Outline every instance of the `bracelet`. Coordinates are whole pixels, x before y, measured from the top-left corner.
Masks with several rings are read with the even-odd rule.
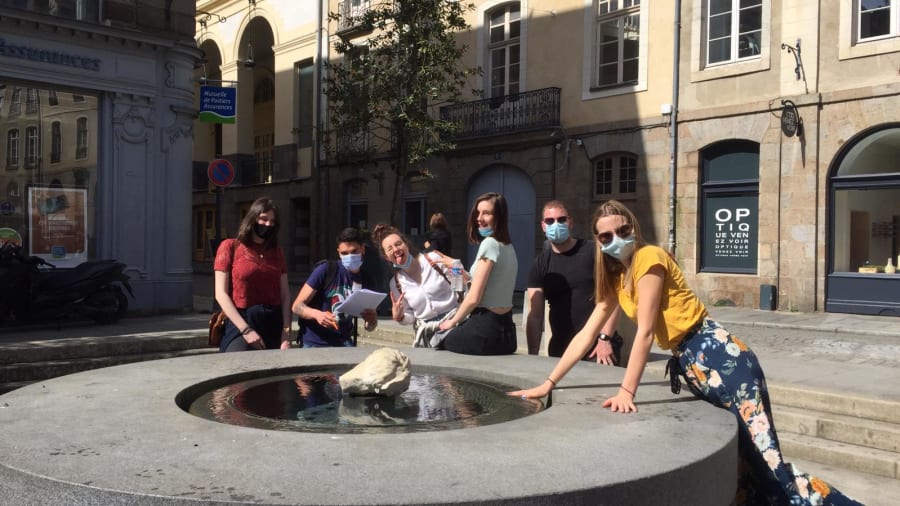
[[[282,330],[282,332],[286,332],[289,333],[293,330],[292,329],[291,327],[284,327]]]
[[[553,387],[557,387],[557,382],[552,379],[552,378],[548,376],[547,379],[546,377],[547,381],[550,381],[553,386]]]
[[[631,395],[632,395],[633,400],[635,396],[635,393],[622,385],[620,385],[620,387],[623,391],[624,390]]]
[[[241,330],[241,335],[246,335],[253,331],[253,329],[249,326]]]
[[[608,341],[610,340],[610,336],[606,334],[601,332],[598,336],[598,339],[602,341]]]

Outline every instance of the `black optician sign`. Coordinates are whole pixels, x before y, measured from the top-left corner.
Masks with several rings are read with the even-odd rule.
[[[758,195],[716,195],[706,199],[703,228],[703,266],[705,270],[721,272],[735,272],[752,273],[756,271],[757,263],[758,223]]]
[[[802,136],[802,122],[795,104],[789,100],[782,100],[783,107],[781,119],[781,127],[782,131],[786,136],[791,137],[798,133]]]
[[[58,51],[40,49],[23,45],[19,45],[7,44],[5,39],[0,36],[0,56],[22,59],[58,65],[68,66],[80,69],[95,71],[99,71],[101,63],[100,59],[74,55]]]

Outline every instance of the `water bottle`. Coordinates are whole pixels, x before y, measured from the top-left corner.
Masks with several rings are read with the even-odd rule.
[[[460,292],[464,291],[464,287],[463,266],[460,260],[457,259],[452,263],[450,271],[450,277],[451,289],[455,292]]]

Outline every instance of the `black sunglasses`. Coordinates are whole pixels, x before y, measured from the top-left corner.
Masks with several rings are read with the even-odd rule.
[[[549,217],[542,220],[544,224],[548,225],[552,225],[556,222],[563,224],[567,223],[568,217],[566,216],[561,216],[557,218]]]
[[[633,227],[631,224],[625,224],[618,227],[615,231],[615,235],[622,238],[626,237],[632,233]],[[613,232],[609,232],[597,233],[595,229],[594,233],[598,241],[602,244],[608,244],[613,238]]]

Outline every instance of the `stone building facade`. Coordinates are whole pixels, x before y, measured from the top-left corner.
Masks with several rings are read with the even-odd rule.
[[[512,234],[521,267],[517,287],[523,289],[525,272],[543,240],[538,223],[543,202],[557,197],[569,203],[579,236],[588,236],[590,215],[598,203],[614,197],[634,208],[648,239],[671,250],[706,303],[788,310],[900,315],[900,275],[884,272],[888,257],[899,262],[900,172],[893,163],[900,141],[896,123],[900,42],[895,5],[873,11],[855,1],[841,0],[835,9],[810,0],[791,2],[685,0],[679,12],[671,2],[583,0],[477,1],[459,41],[469,47],[464,64],[484,70],[468,84],[484,95],[466,103],[435,106],[434,112],[460,123],[454,151],[427,161],[401,185],[402,229],[421,239],[431,213],[441,211],[448,217],[457,255],[469,261],[474,249],[465,247],[465,224],[473,197],[484,191],[502,191],[512,204]],[[321,94],[322,66],[339,37],[364,45],[367,34],[328,16],[329,12],[349,14],[376,4],[367,0],[280,2],[199,1],[198,10],[215,14],[198,18],[198,43],[207,55],[206,77],[236,82],[253,121],[239,108],[237,125],[195,127],[194,265],[210,262],[206,239],[214,216],[221,214],[222,235],[234,230],[242,208],[263,192],[283,201],[290,268],[299,274],[333,250],[333,236],[344,225],[366,228],[389,217],[393,193],[390,157],[356,163],[329,157],[317,143],[327,127],[328,105]],[[218,214],[202,174],[209,161],[219,155],[236,163],[240,180],[221,195]],[[255,67],[243,65],[249,43],[254,47]],[[239,87],[252,74],[254,99]],[[273,81],[271,96],[262,93],[266,71]]]
[[[193,70],[200,54],[194,42],[194,5],[189,2],[102,0],[44,2],[0,0],[0,192],[0,240],[21,242],[31,254],[39,255],[60,267],[71,267],[87,260],[114,258],[126,264],[135,296],[128,306],[137,313],[181,311],[192,307],[192,268],[188,251],[190,229],[184,221],[191,209],[190,170],[194,110]]]

